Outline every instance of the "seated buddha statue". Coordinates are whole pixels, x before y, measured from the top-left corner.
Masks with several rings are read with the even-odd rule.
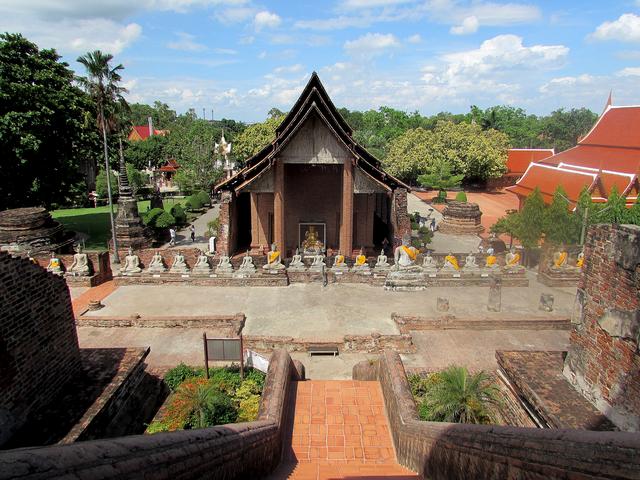
[[[464,270],[476,270],[479,268],[476,261],[475,255],[471,252],[470,252],[465,259]]]
[[[497,258],[492,252],[487,255],[487,256],[485,260],[485,268],[490,269],[492,269],[497,268],[498,264],[497,263]]]
[[[449,252],[449,254],[444,257],[443,271],[444,270],[450,270],[459,271],[460,269],[457,259],[452,253],[453,252]]]
[[[432,256],[430,252],[427,252],[425,256],[423,258],[422,267],[425,271],[430,272],[435,272],[437,269],[437,265],[436,261]]]
[[[196,262],[193,268],[193,273],[197,274],[206,275],[210,274],[211,268],[209,264],[208,258],[202,250],[197,250],[198,254]]]
[[[61,266],[60,260],[56,257],[54,252],[51,252],[51,257],[48,265],[46,269],[50,272],[58,275],[62,275],[63,272]]]
[[[216,273],[220,274],[229,273],[233,272],[233,267],[230,261],[230,260],[229,256],[222,254],[224,255],[221,255],[218,261],[216,268]]]
[[[148,266],[147,272],[152,273],[162,273],[166,271],[166,267],[164,266],[163,259],[159,251],[156,251],[151,260]]]
[[[578,255],[576,263],[576,268],[582,269],[581,268],[583,267],[584,263],[584,252],[580,252]]]
[[[128,253],[125,258],[125,262],[123,266],[120,271],[124,274],[139,273],[143,270],[140,267],[140,261],[138,255],[135,255],[131,246],[128,249]]]
[[[306,267],[299,252],[299,248],[296,248],[296,250],[291,262],[290,263],[288,269],[292,271],[304,271]]]
[[[355,262],[353,267],[353,271],[363,272],[368,271],[370,270],[369,266],[367,262],[367,258],[364,254],[363,248],[361,248],[358,255],[356,257]]]
[[[516,252],[514,248],[511,248],[509,252],[505,256],[505,270],[509,272],[514,272],[521,271],[525,268],[520,264],[521,258],[520,253]]]
[[[250,255],[248,250],[247,249],[246,255],[243,257],[242,262],[238,270],[239,273],[251,273],[255,272],[256,269],[251,256]]]
[[[263,269],[268,270],[280,270],[285,268],[284,264],[282,264],[280,251],[276,250],[276,243],[271,244],[271,250],[267,254],[267,264],[263,265]]]
[[[345,261],[345,257],[340,251],[335,255],[334,260],[334,262],[332,268],[332,270],[338,270],[336,271],[345,270],[349,269]]]
[[[76,248],[76,252],[73,257],[73,262],[67,271],[67,275],[80,276],[86,276],[90,275],[90,269],[87,254],[83,252],[82,245],[78,244]]]
[[[185,261],[184,255],[179,251],[175,254],[173,262],[170,269],[170,273],[186,274],[190,273]]]
[[[377,257],[375,267],[374,265],[374,270],[386,270],[390,268],[390,264],[388,262],[388,258],[385,254],[383,249],[382,249],[379,256]]]
[[[567,263],[568,255],[567,251],[561,247],[561,249],[553,254],[553,262],[551,266],[552,270],[559,270],[567,267]]]
[[[421,267],[415,264],[419,252],[416,248],[410,245],[410,237],[407,236],[403,238],[402,244],[395,249],[394,252],[395,270],[410,270],[421,271]]]
[[[309,226],[309,229],[305,233],[305,237],[302,243],[303,251],[306,253],[316,253],[321,252],[324,248],[323,243],[319,240],[317,231],[315,226]]]

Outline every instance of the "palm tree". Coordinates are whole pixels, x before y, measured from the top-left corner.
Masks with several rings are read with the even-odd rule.
[[[79,57],[77,61],[86,68],[87,77],[78,79],[87,92],[93,99],[97,108],[97,121],[98,127],[102,133],[105,165],[107,180],[107,188],[114,253],[113,258],[113,263],[119,263],[112,196],[110,180],[110,170],[108,158],[107,131],[113,129],[116,122],[116,112],[118,105],[126,104],[122,96],[127,90],[117,84],[122,80],[119,72],[125,68],[120,64],[112,68],[110,64],[114,55],[102,53],[99,49]]]
[[[461,423],[487,423],[492,419],[488,406],[498,403],[498,388],[491,381],[489,376],[483,371],[471,375],[465,367],[452,366],[438,373],[438,380],[425,392],[424,401],[421,407],[421,416],[428,420]]]

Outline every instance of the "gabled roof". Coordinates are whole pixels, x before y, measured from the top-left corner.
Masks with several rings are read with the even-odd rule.
[[[549,157],[553,156],[555,152],[554,149],[515,149],[508,149],[507,167],[508,173],[521,173],[525,172],[530,163],[539,161]]]
[[[164,165],[160,167],[159,171],[170,172],[175,172],[180,166],[176,160],[174,159],[169,159]]]
[[[640,149],[640,106],[615,106],[609,104],[589,133],[582,138],[579,142],[580,145],[587,145],[608,146]]]
[[[525,197],[532,193],[536,187],[539,188],[545,203],[551,203],[556,188],[560,185],[563,187],[569,200],[576,202],[584,186],[591,190],[596,186],[598,177],[597,173],[586,171],[569,170],[553,166],[536,163],[531,163],[522,177],[515,185],[507,188],[506,190]]]
[[[279,154],[294,137],[305,121],[312,115],[316,115],[348,152],[352,154],[358,167],[376,182],[388,189],[400,187],[410,189],[407,185],[382,170],[380,161],[358,144],[352,137],[352,130],[338,111],[328,95],[316,72],[314,72],[291,110],[276,130],[276,137],[273,142],[245,161],[243,169],[230,178],[215,186],[215,190],[231,190],[238,191],[255,180],[271,166]]]
[[[139,139],[142,140],[146,140],[150,135],[150,130],[148,125],[141,126],[133,126],[129,135],[129,140]],[[154,135],[158,135],[163,136],[169,131],[163,130],[154,129]]]

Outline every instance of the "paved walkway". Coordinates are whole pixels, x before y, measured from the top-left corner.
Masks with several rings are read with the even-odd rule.
[[[108,281],[95,287],[86,290],[77,297],[72,299],[72,303],[75,317],[84,313],[87,309],[89,302],[95,300],[101,301],[114,292],[117,288],[113,281]]]
[[[168,243],[162,246],[162,248],[185,248],[183,247],[198,248],[204,251],[208,251],[208,242],[204,236],[205,232],[208,230],[207,223],[218,217],[219,213],[219,205],[216,204],[199,217],[192,222],[196,229],[196,238],[195,242],[192,242],[190,236],[190,224],[177,232],[175,247],[170,247]]]
[[[272,480],[289,479],[296,480],[345,479],[349,478],[368,479],[388,478],[401,479],[419,479],[418,475],[401,466],[397,462],[386,416],[381,389],[378,382],[352,381],[305,381],[296,383],[293,425],[289,425],[290,435],[285,443],[286,455],[282,465],[268,478]]]

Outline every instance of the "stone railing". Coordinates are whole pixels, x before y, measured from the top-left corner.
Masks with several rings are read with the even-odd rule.
[[[640,435],[623,432],[599,432],[580,430],[523,428],[488,425],[470,425],[420,421],[402,362],[398,353],[386,350],[377,361],[360,363],[354,366],[353,377],[358,380],[380,380],[388,417],[399,463],[430,479],[525,479],[609,478],[638,479],[640,470]]]
[[[202,429],[123,437],[36,448],[0,451],[0,479],[100,478],[105,479],[141,478],[228,479],[260,478],[274,470],[281,460],[286,418],[291,412],[286,407],[288,398],[292,390],[292,380],[302,379],[304,375],[301,364],[295,365],[286,351],[280,350],[272,354],[261,402],[258,419],[252,422],[225,425]]]

